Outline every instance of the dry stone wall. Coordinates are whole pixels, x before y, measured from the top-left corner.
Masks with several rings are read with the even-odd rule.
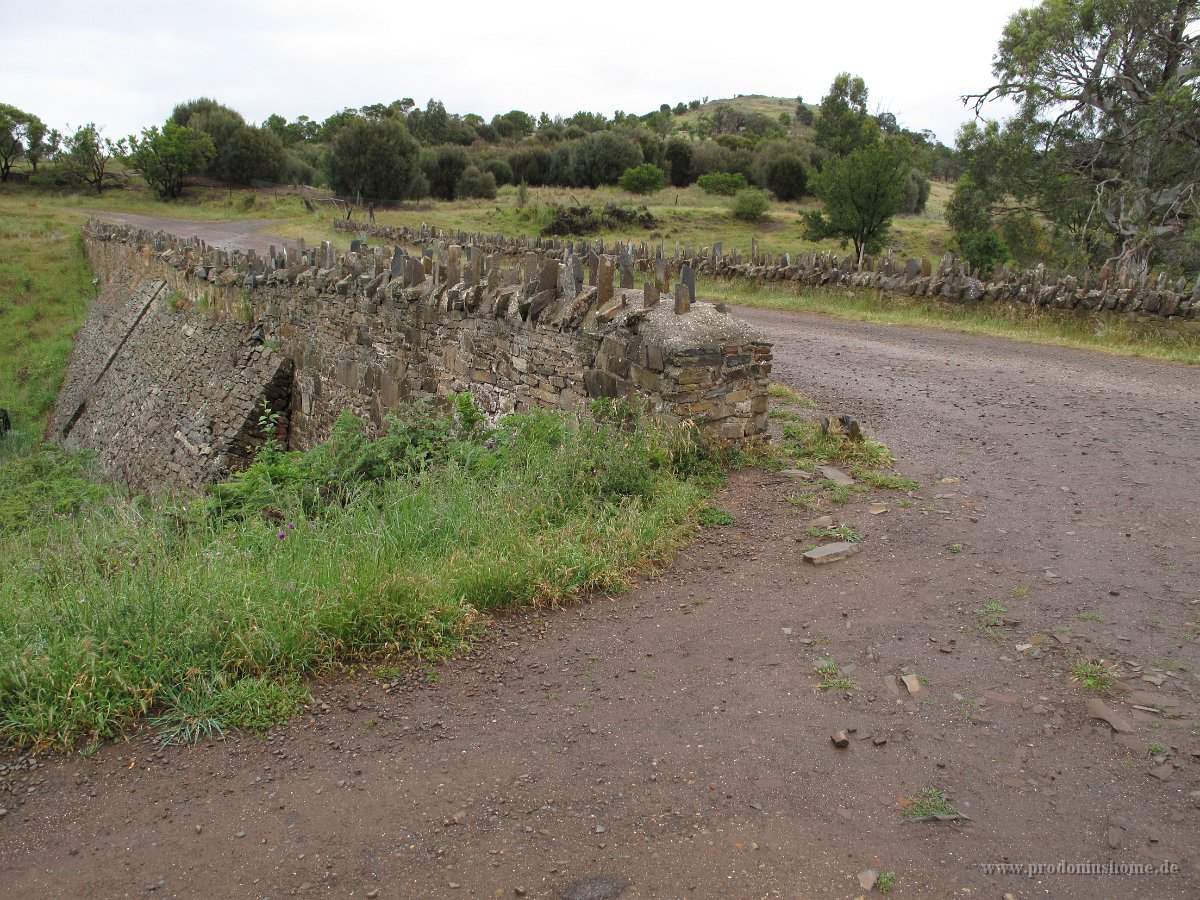
[[[758,441],[766,435],[771,348],[748,324],[707,303],[693,303],[695,279],[684,278],[671,293],[651,284],[616,286],[616,271],[628,269],[624,256],[529,251],[515,261],[447,240],[430,242],[421,251],[354,245],[349,253],[336,253],[330,244],[273,248],[265,255],[209,247],[202,241],[92,221],[85,228],[85,246],[105,289],[79,339],[70,375],[48,427],[48,436],[74,447],[92,447],[111,471],[134,484],[203,483],[242,466],[267,436],[262,428],[265,408],[278,416],[276,435],[292,448],[307,448],[328,435],[339,413],[348,409],[381,428],[388,413],[405,400],[469,391],[483,411],[496,416],[537,406],[567,410],[598,396],[638,400],[667,422],[693,421],[710,442]]]
[[[165,280],[120,262],[77,337],[68,376],[49,419],[46,436],[70,449],[94,449],[103,468],[126,483],[142,488],[213,481],[248,463],[268,436],[263,427],[264,403],[278,411],[273,429],[286,442],[291,389],[292,360],[247,339],[246,329],[233,322],[212,322],[204,316],[178,310],[179,299]],[[97,271],[106,271],[105,262],[92,258]]]
[[[861,270],[853,256],[814,252],[773,254],[760,251],[756,239],[748,256],[737,250],[725,252],[721,241],[705,248],[679,247],[669,253],[664,245],[624,242],[612,248],[628,261],[629,272],[653,273],[663,284],[687,268],[696,273],[729,278],[748,278],[763,282],[789,282],[811,286],[840,286],[879,289],[959,303],[1007,303],[1090,313],[1120,313],[1139,320],[1165,322],[1186,332],[1200,330],[1200,277],[1191,280],[1105,267],[1077,275],[1060,275],[1041,267],[1016,273],[999,266],[990,273],[981,273],[949,254],[935,263],[923,258],[865,257]],[[566,240],[458,233],[450,237],[459,243],[473,243],[489,252],[508,255],[528,252],[555,253],[575,251],[575,243]],[[335,223],[337,229],[419,247],[447,237],[429,226],[413,228],[342,220]],[[605,252],[604,241],[582,241],[581,252]]]

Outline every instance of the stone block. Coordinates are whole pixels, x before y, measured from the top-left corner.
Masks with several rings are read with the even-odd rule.
[[[623,380],[618,378],[609,372],[593,369],[585,371],[583,375],[584,388],[587,396],[595,398],[605,397],[610,398],[622,398],[625,394],[626,388]]]
[[[660,291],[658,285],[649,281],[644,284],[644,293],[643,308],[647,309],[651,309],[657,306],[660,301]]]
[[[838,542],[821,546],[804,553],[804,559],[816,565],[821,565],[843,560],[860,552],[862,548],[860,543]]]
[[[612,299],[614,290],[613,280],[615,268],[612,256],[599,256],[598,263],[597,287],[599,303],[603,307]]]

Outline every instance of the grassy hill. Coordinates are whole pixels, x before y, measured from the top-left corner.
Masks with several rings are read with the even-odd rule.
[[[717,106],[724,104],[745,115],[758,113],[776,120],[780,113],[787,113],[793,120],[791,132],[794,136],[801,136],[812,131],[811,126],[799,126],[795,122],[796,99],[755,94],[739,94],[732,98],[712,99],[695,109],[690,109],[684,114],[676,117],[676,122],[694,124],[703,116],[712,117]],[[814,104],[805,104],[812,108]]]

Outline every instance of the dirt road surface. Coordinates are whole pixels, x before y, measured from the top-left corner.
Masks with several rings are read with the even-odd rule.
[[[184,237],[198,236],[212,247],[228,250],[254,250],[259,253],[266,253],[271,244],[281,248],[286,244],[294,246],[295,242],[270,234],[271,227],[279,224],[278,220],[235,220],[212,222],[168,218],[121,212],[98,211],[94,214],[96,218],[154,231],[160,230]]]
[[[369,675],[315,686],[311,711],[265,739],[242,736],[166,751],[142,738],[0,774],[0,897],[616,897],[861,897],[864,871],[895,872],[894,897],[1200,897],[1200,641],[1200,374],[1192,368],[918,329],[855,324],[798,314],[738,310],[775,341],[775,379],[799,389],[830,413],[850,412],[897,453],[899,470],[922,485],[914,494],[866,495],[832,513],[865,532],[865,551],[843,562],[816,568],[801,561],[806,514],[787,500],[799,487],[784,474],[740,471],[716,500],[736,521],[705,533],[662,571],[645,575],[628,594],[501,620],[476,651],[436,670],[391,681]],[[1106,705],[1122,734],[1087,708],[1097,695],[1071,679],[1078,658],[1102,660],[1122,674]],[[940,788],[967,821],[907,821],[905,801],[921,788]],[[1069,874],[1054,867],[1112,863],[1166,868],[1164,874]],[[814,666],[833,657],[855,684],[853,690],[818,690]],[[886,502],[886,514],[867,514],[870,499]],[[830,742],[836,730],[849,731],[846,749]],[[919,675],[912,695],[896,677]],[[1022,869],[998,875],[994,863]]]

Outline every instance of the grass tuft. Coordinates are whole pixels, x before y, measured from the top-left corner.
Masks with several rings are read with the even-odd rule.
[[[709,506],[705,506],[700,509],[698,516],[698,521],[701,526],[707,528],[713,528],[732,525],[735,521],[733,515],[727,511],[717,507]]]
[[[832,689],[851,690],[855,688],[855,681],[841,673],[839,664],[833,658],[820,663],[815,670],[819,680],[817,688],[823,691]]]
[[[1119,674],[1102,660],[1096,660],[1086,656],[1075,661],[1072,668],[1072,680],[1079,684],[1083,687],[1102,695],[1109,695]]]
[[[921,819],[937,816],[959,816],[958,811],[953,808],[944,792],[939,789],[927,787],[920,789],[908,798],[904,806],[903,816],[908,819]]]
[[[811,409],[815,408],[815,403],[805,395],[785,384],[774,382],[768,385],[768,393],[770,398],[781,404]]]

